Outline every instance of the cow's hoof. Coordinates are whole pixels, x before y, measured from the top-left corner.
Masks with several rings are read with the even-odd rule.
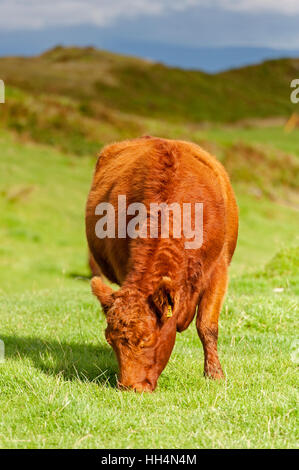
[[[221,368],[210,368],[204,371],[204,376],[207,378],[215,380],[222,380],[226,377],[225,376]]]

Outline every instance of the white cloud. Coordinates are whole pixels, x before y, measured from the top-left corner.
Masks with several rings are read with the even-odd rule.
[[[115,19],[149,15],[157,15],[162,13],[167,9],[184,9],[191,5],[195,4],[197,0],[86,0],[52,0],[49,2],[44,2],[37,0],[0,0],[0,28],[6,29],[36,29],[48,26],[86,24],[91,24],[101,26],[111,24]]]
[[[55,0],[48,2],[37,0],[0,0],[0,29],[5,30],[30,29],[38,29],[50,26],[89,24],[101,26],[109,25],[119,18],[127,18],[150,15],[160,15],[169,11],[182,11],[195,6],[211,7],[220,10],[252,12],[270,12],[288,15],[299,14],[299,0],[293,0],[178,0]]]
[[[279,13],[288,15],[297,14],[299,13],[299,4],[298,0],[216,0],[212,2],[216,4],[221,7],[228,10],[237,11],[260,12],[267,12]]]

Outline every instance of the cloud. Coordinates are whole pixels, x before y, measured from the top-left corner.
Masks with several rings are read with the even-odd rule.
[[[51,0],[51,2],[42,2],[38,0],[0,0],[0,26],[1,30],[41,29],[56,26],[67,26],[85,24],[90,24],[98,26],[109,26],[117,20],[149,16],[158,16],[165,15],[169,12],[185,11],[192,8],[214,8],[217,13],[221,10],[236,12],[246,12],[250,13],[267,12],[289,15],[299,14],[299,0],[177,0],[61,0]]]
[[[87,24],[91,24],[99,26],[105,26],[111,24],[115,19],[123,18],[161,14],[168,9],[175,10],[185,9],[196,4],[196,0],[97,0],[51,0],[51,2],[42,2],[38,0],[0,0],[0,27],[5,30],[14,29],[38,29],[53,26]]]
[[[224,9],[235,11],[260,12],[264,12],[279,13],[287,15],[299,14],[299,4],[298,0],[283,0],[285,1],[277,0],[216,0],[212,2],[216,4]]]

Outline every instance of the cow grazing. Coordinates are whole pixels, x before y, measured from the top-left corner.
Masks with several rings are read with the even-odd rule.
[[[90,251],[101,272],[108,280],[121,286],[118,291],[113,291],[100,276],[92,278],[92,291],[100,301],[107,320],[106,339],[115,351],[119,366],[119,387],[141,391],[154,391],[160,375],[168,361],[174,345],[177,332],[181,332],[189,326],[197,311],[196,326],[204,351],[204,374],[215,379],[223,378],[223,374],[217,353],[218,319],[228,282],[228,268],[235,249],[238,231],[238,211],[233,191],[223,166],[213,157],[194,143],[150,137],[143,137],[110,145],[103,150],[98,159],[86,208],[86,232]],[[96,207],[103,202],[111,204],[114,209],[116,221],[124,217],[127,225],[134,218],[133,212],[127,213],[126,209],[133,203],[142,203],[146,210],[147,223],[151,219],[150,205],[165,203],[169,208],[174,203],[181,208],[186,204],[202,203],[202,242],[199,246],[186,248],[187,239],[183,232],[180,237],[173,233],[177,216],[170,211],[169,237],[162,236],[162,214],[155,219],[159,227],[158,237],[143,236],[131,237],[125,232],[115,229],[115,237],[100,238],[95,231],[99,217]],[[119,209],[118,202],[120,194],[126,199],[126,207]],[[196,226],[195,213],[191,211],[191,226]]]

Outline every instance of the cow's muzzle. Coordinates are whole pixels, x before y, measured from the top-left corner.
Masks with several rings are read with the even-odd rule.
[[[146,379],[141,382],[139,382],[132,384],[126,384],[119,381],[118,384],[118,388],[122,390],[129,390],[134,391],[139,393],[148,392],[153,392],[156,386],[157,385],[150,382],[150,381]]]

